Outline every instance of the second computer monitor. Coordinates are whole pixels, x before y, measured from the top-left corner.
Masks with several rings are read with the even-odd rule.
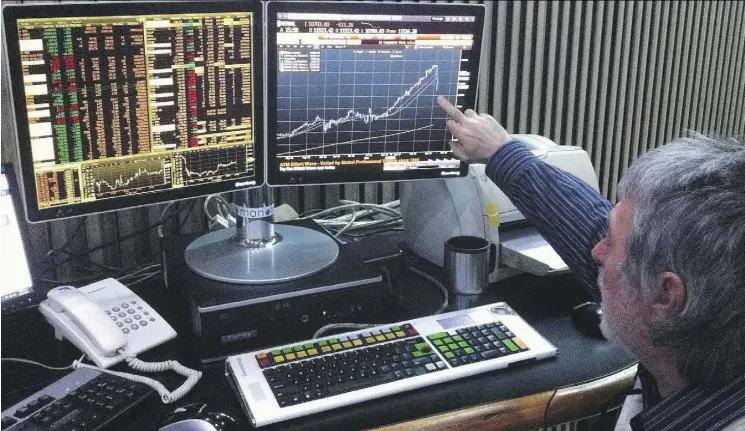
[[[463,109],[474,108],[484,12],[483,5],[464,5],[286,2],[269,2],[267,14],[267,180],[273,185],[357,182],[436,178],[465,175],[467,167],[451,153],[445,114],[437,104],[436,97],[441,94]]]
[[[44,221],[241,189],[264,183],[263,161],[262,4],[255,2],[165,2],[101,2],[93,3],[10,5],[3,9],[19,156],[17,164],[22,180],[27,217],[30,221]]]

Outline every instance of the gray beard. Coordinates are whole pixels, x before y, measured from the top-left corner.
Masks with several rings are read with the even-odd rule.
[[[621,340],[617,333],[616,328],[611,327],[605,308],[605,303],[601,300],[601,305],[602,317],[600,327],[601,332],[605,338],[623,350],[630,355],[636,357],[629,347],[624,343]],[[600,266],[597,281],[602,297],[603,285],[604,267]]]

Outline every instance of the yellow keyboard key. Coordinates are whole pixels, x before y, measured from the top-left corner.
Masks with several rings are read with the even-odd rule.
[[[342,346],[346,348],[349,348],[353,347],[352,343],[347,341],[342,343]]]
[[[306,352],[304,351],[300,351],[302,352],[298,352],[297,355],[298,358],[304,358],[308,356]]]
[[[285,356],[287,360],[292,360],[296,359],[296,355],[293,353],[289,353],[285,355]]]
[[[386,339],[386,337],[382,335],[378,335],[375,337],[377,341],[385,341]]]
[[[308,354],[311,355],[317,355],[318,353],[317,349],[313,348],[309,349],[308,350]]]
[[[528,349],[528,346],[520,339],[521,338],[515,337],[511,339],[520,349]]]
[[[361,340],[357,339],[356,338],[353,342],[353,345],[356,346],[361,346],[363,344]]]
[[[281,356],[276,356],[273,358],[275,362],[276,363],[280,363],[285,361],[285,359],[284,357],[280,355]]]

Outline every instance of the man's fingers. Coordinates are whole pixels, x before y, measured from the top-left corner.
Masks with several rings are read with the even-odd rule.
[[[467,117],[457,108],[452,104],[443,96],[438,96],[437,101],[444,111],[456,121],[461,121]]]
[[[480,117],[481,117],[489,122],[493,124],[498,124],[497,120],[495,118],[488,114],[481,114]]]
[[[453,120],[448,120],[446,124],[451,133],[458,139],[462,139],[470,134],[467,133],[468,129],[457,122]]]
[[[464,111],[464,115],[469,118],[477,118],[478,116],[478,115],[475,111],[471,109],[466,109],[468,110]]]
[[[450,141],[449,144],[451,149],[456,157],[461,160],[466,161],[466,155],[462,147],[458,142],[454,141]]]

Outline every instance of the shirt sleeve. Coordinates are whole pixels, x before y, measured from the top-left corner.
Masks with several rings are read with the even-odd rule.
[[[613,205],[585,182],[574,176],[542,161],[537,157],[523,144],[515,139],[501,147],[492,157],[486,167],[486,174],[505,194],[530,223],[534,225],[565,262],[579,280],[596,299],[600,299],[597,283],[598,265],[591,256],[591,250],[605,235],[609,214]]]

